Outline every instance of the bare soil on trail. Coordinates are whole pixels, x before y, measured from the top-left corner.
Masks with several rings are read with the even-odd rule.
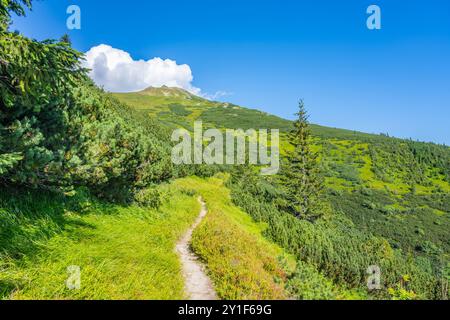
[[[196,255],[191,251],[190,246],[193,231],[195,230],[207,214],[206,205],[200,196],[198,200],[201,204],[201,211],[195,222],[187,232],[183,236],[176,245],[176,251],[179,255],[182,266],[183,275],[185,280],[185,292],[189,299],[194,300],[217,300],[217,296],[211,281],[205,272],[205,268],[201,263]]]

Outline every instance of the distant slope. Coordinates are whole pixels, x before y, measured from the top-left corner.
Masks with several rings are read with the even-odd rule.
[[[267,113],[259,110],[242,107],[231,103],[226,103],[208,100],[194,95],[183,89],[163,86],[159,88],[151,87],[139,92],[129,93],[112,93],[113,96],[133,107],[140,112],[153,116],[158,116],[159,120],[173,127],[177,127],[181,126],[191,130],[192,122],[197,119],[221,128],[240,129],[258,128],[273,129],[279,129],[285,132],[290,130],[292,125],[291,121]],[[377,137],[377,135],[370,134],[349,130],[328,127],[312,124],[313,134],[319,137],[327,138],[354,139]]]
[[[402,193],[409,192],[412,185],[416,185],[420,191],[431,193],[430,187],[437,187],[450,192],[450,148],[432,143],[425,143],[379,135],[343,129],[333,128],[312,124],[311,128],[316,139],[317,147],[323,156],[322,160],[328,171],[338,171],[333,180],[341,186],[349,187],[358,182],[367,182],[369,187],[380,189],[391,188]],[[205,127],[212,127],[232,129],[280,129],[283,137],[292,127],[291,121],[254,109],[246,108],[230,103],[211,101],[194,95],[182,89],[163,86],[159,88],[151,87],[137,93],[112,93],[115,97],[147,116],[172,128],[184,127],[189,130],[193,130],[193,123],[197,120],[202,120]],[[282,139],[282,149],[287,150],[289,146],[286,139]],[[344,164],[347,168],[337,168]]]

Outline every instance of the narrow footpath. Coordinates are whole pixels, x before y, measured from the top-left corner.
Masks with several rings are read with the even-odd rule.
[[[198,226],[207,214],[206,205],[200,196],[198,199],[201,205],[201,211],[195,222],[187,232],[183,236],[176,245],[176,250],[180,258],[182,265],[183,274],[185,281],[185,292],[190,300],[217,300],[217,296],[211,281],[207,275],[203,266],[196,255],[190,250],[190,244],[193,232]]]

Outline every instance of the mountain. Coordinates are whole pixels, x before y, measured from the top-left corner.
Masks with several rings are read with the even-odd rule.
[[[172,127],[177,127],[181,126],[187,129],[192,129],[192,122],[198,119],[220,128],[241,129],[257,128],[278,129],[285,132],[289,131],[292,125],[291,121],[263,112],[259,110],[242,107],[228,102],[223,102],[211,101],[201,97],[194,95],[183,89],[164,86],[159,88],[151,87],[139,92],[129,93],[113,93],[112,95],[142,113],[155,117]],[[333,128],[312,124],[311,126],[314,134],[318,136],[325,137],[356,139],[363,139],[377,136],[369,134],[349,130]]]
[[[174,87],[170,87],[163,85],[165,86],[159,87],[149,87],[141,91],[140,93],[144,95],[152,96],[159,97],[157,96],[162,96],[176,98],[183,98],[187,100],[191,100],[199,98],[199,97],[181,88]]]
[[[361,230],[387,239],[392,246],[417,255],[429,257],[436,255],[436,251],[450,252],[450,241],[448,237],[450,226],[450,148],[430,143],[424,143],[316,125],[311,125],[314,138],[315,148],[320,155],[320,165],[324,174],[329,198],[335,210],[342,212]],[[163,87],[161,88],[150,88],[137,93],[113,94],[116,98],[157,121],[171,128],[183,127],[192,130],[194,120],[202,120],[206,125],[221,128],[277,128],[282,131],[281,140],[282,153],[290,147],[285,134],[291,128],[292,122],[258,110],[246,108],[230,103],[214,102],[191,94],[181,89]],[[439,248],[433,251],[428,247]]]

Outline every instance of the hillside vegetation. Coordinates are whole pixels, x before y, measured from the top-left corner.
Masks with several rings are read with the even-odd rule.
[[[136,204],[131,206],[113,205],[100,201],[80,190],[70,197],[48,193],[27,192],[2,194],[0,200],[0,209],[4,226],[1,241],[3,251],[0,257],[0,298],[11,299],[185,299],[180,263],[174,249],[176,242],[197,217],[200,207],[196,200],[198,193],[207,200],[209,213],[206,220],[194,233],[193,249],[207,264],[219,297],[225,299],[280,299],[289,297],[285,288],[296,262],[280,248],[264,238],[261,234],[267,226],[253,221],[249,216],[231,203],[229,191],[224,185],[226,177],[220,175],[214,178],[206,179],[195,177],[180,179],[158,187],[159,208],[152,208]],[[81,267],[81,290],[70,290],[65,286],[69,275],[67,268],[72,265]]]
[[[166,187],[161,188],[165,198],[170,197],[170,201],[165,200],[159,209],[152,209],[148,207],[113,205],[99,201],[79,191],[74,197],[33,192],[25,193],[2,193],[0,201],[0,212],[2,223],[0,243],[2,250],[0,254],[0,299],[179,299],[184,298],[183,288],[184,284],[177,255],[173,249],[176,241],[193,222],[200,208],[196,200],[179,189]],[[68,266],[80,266],[81,276],[80,290],[69,290],[66,285],[66,281],[69,277]]]
[[[333,279],[335,283],[353,287],[365,286],[366,270],[369,265],[388,263],[385,269],[385,295],[388,288],[396,288],[404,283],[403,277],[408,278],[408,287],[413,287],[416,280],[421,283],[415,292],[424,292],[423,297],[443,297],[442,286],[448,278],[450,241],[448,234],[450,227],[450,181],[449,177],[450,159],[450,148],[446,146],[400,139],[345,130],[312,125],[313,149],[317,152],[322,174],[325,180],[327,202],[331,205],[335,221],[312,225],[294,220],[284,225],[284,213],[278,216],[279,209],[275,206],[268,211],[260,208],[270,204],[280,196],[280,191],[273,179],[265,180],[263,184],[274,190],[273,199],[266,194],[257,202],[259,195],[250,188],[257,182],[243,183],[239,188],[239,193],[233,192],[233,200],[258,221],[273,222],[275,229],[270,237],[294,255],[298,251],[292,247],[301,246],[300,260],[312,260],[303,250],[313,250],[317,256],[319,250],[323,250],[325,261],[314,263],[316,269],[320,270]],[[213,102],[187,94],[179,95],[181,89],[165,88],[150,88],[141,92],[129,94],[113,94],[117,98],[135,108],[143,110],[150,119],[161,119],[171,127],[183,127],[191,131],[195,120],[202,120],[205,127],[232,128],[276,128],[281,130],[282,155],[292,149],[287,136],[292,127],[292,122],[262,112],[227,103]],[[310,228],[315,232],[325,232],[319,236],[332,242],[334,254],[321,247],[317,239],[308,244],[298,239],[291,239],[284,233],[309,234],[304,228]],[[383,262],[383,247],[391,262]],[[296,232],[293,222],[305,225]],[[240,197],[250,187],[244,202]],[[351,249],[353,238],[358,249]],[[371,250],[367,241],[375,241]],[[334,237],[343,233],[342,240]],[[370,250],[376,255],[370,258]],[[411,274],[416,272],[415,279]],[[333,259],[330,254],[337,255]],[[360,263],[353,259],[361,259]]]
[[[149,88],[141,92],[116,94],[107,93],[96,87],[80,64],[81,54],[72,48],[66,39],[40,42],[9,31],[10,13],[24,15],[23,5],[31,7],[31,1],[0,1],[0,217],[0,299],[185,299],[180,264],[174,250],[176,241],[190,226],[200,210],[196,197],[202,195],[210,212],[193,235],[192,248],[205,264],[219,297],[229,299],[448,299],[450,237],[450,148],[444,146],[307,124],[305,116],[298,139],[292,139],[292,122],[263,112],[227,103],[209,101],[178,88]],[[170,132],[180,126],[192,131],[193,121],[202,119],[206,127],[281,129],[282,169],[278,176],[260,177],[253,166],[172,165],[171,156]],[[298,181],[308,181],[301,190],[316,190],[313,215],[301,202],[303,195],[295,188]],[[80,290],[70,290],[65,284],[70,266],[80,266],[82,273]],[[374,265],[381,268],[381,289],[367,290],[367,268]],[[315,177],[301,178],[304,168]],[[291,177],[291,183],[282,183]]]

